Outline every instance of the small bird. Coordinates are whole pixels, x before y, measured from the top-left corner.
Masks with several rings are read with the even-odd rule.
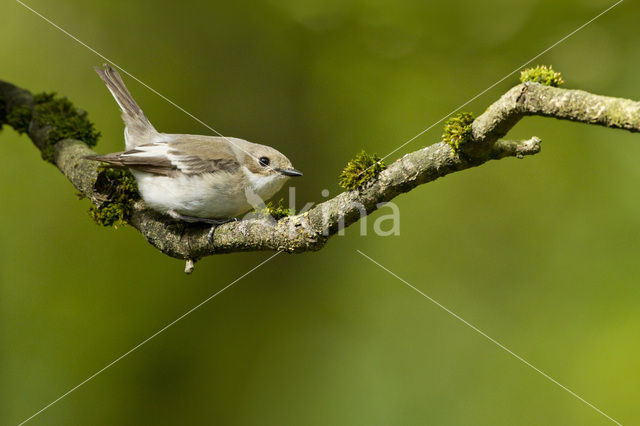
[[[203,222],[213,225],[209,234],[210,239],[216,226],[232,220],[253,207],[261,205],[278,191],[290,177],[302,176],[301,172],[293,168],[291,161],[276,149],[237,138],[197,135],[159,133],[149,121],[128,90],[118,72],[108,64],[104,64],[104,69],[94,67],[122,110],[122,118],[125,124],[124,132],[126,151],[85,157],[88,159],[107,163],[114,167],[130,169],[136,179],[139,191],[146,204],[157,211],[167,214],[176,219],[191,222]]]

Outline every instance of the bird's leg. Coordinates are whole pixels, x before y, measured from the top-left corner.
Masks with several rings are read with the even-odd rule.
[[[212,241],[215,229],[220,225],[231,222],[235,222],[239,220],[237,218],[221,219],[216,219],[202,218],[190,216],[183,215],[176,212],[171,209],[168,213],[172,218],[183,221],[191,223],[204,223],[212,225],[207,237],[210,244]]]
[[[217,223],[212,223],[211,229],[209,231],[207,235],[208,242],[211,244],[213,241],[213,236],[216,228],[220,225],[231,222],[236,222],[240,219],[236,218],[231,218],[223,220],[218,220]]]

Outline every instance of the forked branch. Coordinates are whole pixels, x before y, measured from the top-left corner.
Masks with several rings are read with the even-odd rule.
[[[536,137],[523,141],[501,140],[522,117],[536,115],[593,124],[636,132],[640,131],[640,103],[632,100],[595,95],[584,91],[563,89],[535,83],[524,83],[513,87],[471,123],[471,139],[456,149],[442,141],[405,155],[391,164],[374,179],[361,188],[344,192],[302,214],[285,217],[277,221],[258,217],[220,226],[216,231],[212,243],[207,240],[207,228],[196,225],[178,223],[147,208],[142,200],[132,200],[127,220],[135,228],[156,248],[169,256],[187,260],[192,270],[193,262],[208,255],[240,251],[279,250],[295,253],[321,249],[333,234],[359,220],[364,213],[368,214],[376,210],[380,205],[420,185],[458,171],[481,165],[490,160],[536,154],[540,151],[540,140]],[[51,160],[79,191],[98,206],[109,195],[108,188],[96,184],[98,164],[83,158],[94,153],[86,143],[75,139],[52,141],[50,137],[56,126],[49,120],[43,123],[34,104],[34,98],[28,91],[5,82],[0,82],[0,123],[7,123],[26,131],[33,142]],[[15,111],[22,111],[23,122],[16,124]]]

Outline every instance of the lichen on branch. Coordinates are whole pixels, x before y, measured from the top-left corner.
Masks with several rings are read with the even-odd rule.
[[[296,253],[321,249],[331,235],[375,210],[386,202],[423,184],[453,173],[506,157],[520,158],[540,152],[540,139],[535,137],[522,141],[504,140],[507,134],[523,117],[535,115],[598,125],[635,132],[640,132],[640,103],[632,100],[596,95],[584,91],[559,88],[562,77],[550,68],[539,67],[523,72],[523,83],[514,86],[476,118],[468,114],[457,116],[447,122],[442,141],[407,154],[385,167],[379,157],[362,152],[347,164],[340,177],[340,184],[347,190],[301,214],[289,214],[281,203],[268,205],[266,211],[280,220],[274,221],[257,214],[252,218],[219,226],[211,242],[207,239],[207,227],[189,224],[177,227],[173,220],[150,209],[136,195],[133,178],[125,172],[100,170],[95,162],[86,160],[85,156],[95,154],[89,147],[95,144],[98,134],[86,119],[86,115],[76,109],[65,99],[57,99],[48,95],[35,98],[27,91],[0,80],[0,124],[10,124],[19,131],[25,131],[46,159],[53,162],[81,193],[91,200],[95,218],[104,224],[130,223],[157,249],[172,257],[194,261],[212,254],[260,250],[280,250]]]

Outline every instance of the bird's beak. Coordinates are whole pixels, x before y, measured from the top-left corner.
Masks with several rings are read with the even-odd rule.
[[[276,169],[276,171],[286,176],[292,177],[296,177],[303,176],[303,173],[297,170],[292,168],[293,169]]]

